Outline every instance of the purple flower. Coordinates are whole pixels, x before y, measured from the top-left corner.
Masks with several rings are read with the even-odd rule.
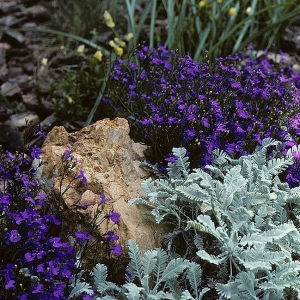
[[[114,245],[108,250],[113,254],[118,256],[122,255],[122,250],[123,250],[121,245]]]
[[[50,276],[54,276],[59,274],[60,269],[59,268],[55,262],[55,261],[52,260],[48,262],[49,272]]]
[[[34,260],[36,256],[34,253],[31,253],[29,252],[24,255],[24,256],[27,262],[31,262],[34,261]]]
[[[49,243],[55,248],[63,248],[68,246],[68,243],[62,241],[60,237],[50,237],[48,240]]]
[[[110,202],[112,200],[108,198],[105,198],[107,197],[103,194],[100,194],[100,199],[101,199],[99,203],[99,205],[101,205],[107,202]]]
[[[32,291],[33,294],[42,293],[44,289],[44,285],[42,284],[38,284]]]
[[[71,151],[67,149],[64,151],[64,153],[62,159],[63,163],[64,162],[70,158],[71,156]]]
[[[32,157],[36,159],[40,159],[40,154],[43,153],[43,150],[39,148],[35,145],[35,146],[30,149],[30,153]]]
[[[76,232],[75,235],[80,244],[84,243],[84,242],[89,240],[93,237],[91,235],[86,232]]]
[[[62,274],[65,278],[70,279],[73,277],[72,271],[68,268],[66,267],[62,270]]]
[[[38,264],[40,265],[37,265],[36,271],[40,273],[44,273],[45,271],[44,265],[42,264]]]
[[[291,153],[294,158],[299,159],[300,159],[300,152],[295,151],[291,151],[293,152]]]
[[[19,241],[20,241],[21,237],[21,236],[18,231],[18,230],[15,229],[13,230],[7,235],[9,235],[8,239],[9,237],[10,242],[15,243]]]
[[[63,299],[64,297],[64,290],[65,286],[64,283],[59,283],[55,285],[55,291],[53,293],[54,296],[60,299]]]
[[[170,155],[169,157],[165,158],[165,162],[166,161],[170,163],[173,163],[177,161],[179,157],[177,156]]]
[[[5,289],[7,290],[11,289],[15,289],[15,287],[16,281],[14,280],[9,280],[5,285]]]
[[[107,237],[105,241],[107,243],[109,243],[111,241],[115,241],[119,239],[119,236],[114,234],[114,232],[109,230],[109,231],[106,232]]]
[[[114,211],[110,212],[112,213],[106,215],[105,218],[110,218],[111,221],[115,223],[119,223],[120,221],[120,214]]]
[[[82,296],[82,299],[85,300],[93,300],[94,299],[93,295],[86,294]]]
[[[77,179],[81,178],[81,180],[83,184],[87,184],[87,179],[84,174],[84,171],[80,169],[79,172],[79,173],[76,177],[75,175],[75,179]]]
[[[7,194],[3,194],[0,199],[0,204],[9,205],[11,204],[11,200],[10,200],[12,196],[11,195],[10,193],[5,193]]]
[[[201,121],[204,126],[204,127],[209,128],[210,126],[208,118],[204,117],[202,117]]]
[[[146,126],[150,125],[154,124],[153,123],[152,119],[146,118],[145,118],[139,122],[141,123],[141,124]]]
[[[184,130],[184,139],[187,141],[191,141],[196,135],[196,133],[194,129],[188,129]]]
[[[37,136],[42,136],[45,140],[47,136],[44,134],[43,130],[38,123],[36,126],[34,135]]]

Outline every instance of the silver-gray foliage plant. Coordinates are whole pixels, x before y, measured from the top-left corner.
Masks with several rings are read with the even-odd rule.
[[[186,231],[193,231],[198,258],[216,267],[223,276],[223,282],[218,282],[213,286],[220,299],[293,299],[300,299],[300,262],[300,235],[299,231],[300,207],[300,187],[292,188],[280,180],[280,174],[288,168],[294,161],[293,155],[300,153],[300,147],[293,146],[284,157],[279,158],[273,155],[282,143],[271,139],[265,139],[252,155],[243,156],[238,159],[233,159],[223,151],[218,150],[214,151],[214,159],[212,165],[206,166],[206,171],[199,169],[195,169],[190,172],[188,159],[185,148],[173,148],[173,154],[179,158],[173,163],[169,163],[167,176],[154,180],[150,178],[143,182],[142,186],[145,192],[145,196],[131,200],[130,204],[144,204],[151,208],[148,213],[154,216],[157,223],[173,220],[176,228],[182,228]],[[216,241],[217,245],[214,249],[219,250],[205,249],[203,241],[205,237]]]
[[[70,295],[69,299],[75,296],[80,296],[83,292],[93,296],[93,286],[97,294],[92,298],[98,300],[103,299],[107,300],[120,299],[136,300],[145,299],[150,299],[157,300],[161,299],[180,300],[201,300],[203,296],[210,288],[200,289],[202,272],[201,268],[198,264],[179,257],[172,258],[165,250],[159,248],[146,251],[142,257],[138,247],[134,241],[130,240],[128,242],[129,256],[131,260],[126,271],[126,283],[121,286],[118,286],[111,282],[107,281],[107,267],[103,264],[97,264],[91,274],[93,278],[93,284],[86,283],[83,278],[79,276]],[[191,292],[184,290],[179,286],[178,278],[184,274],[191,288]]]

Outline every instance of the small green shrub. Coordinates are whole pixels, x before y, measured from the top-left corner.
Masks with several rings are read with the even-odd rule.
[[[99,93],[106,78],[110,65],[109,59],[106,55],[101,59],[97,59],[94,54],[86,54],[88,55],[82,54],[78,55],[78,60],[77,64],[69,66],[66,65],[62,70],[62,79],[60,85],[61,93],[57,93],[52,99],[57,117],[62,120],[76,121],[80,120],[85,121],[93,107]],[[106,114],[108,114],[109,105],[105,106],[103,102],[98,108],[95,118],[100,119]]]

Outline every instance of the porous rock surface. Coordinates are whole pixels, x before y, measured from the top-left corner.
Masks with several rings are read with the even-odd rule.
[[[85,229],[84,222],[90,222],[99,201],[99,194],[103,194],[112,200],[104,206],[103,216],[113,210],[121,214],[120,223],[113,224],[109,219],[102,223],[99,228],[101,235],[112,228],[120,237],[119,243],[126,249],[126,243],[129,238],[136,241],[142,253],[149,249],[158,247],[166,230],[156,224],[153,218],[144,215],[145,208],[136,205],[128,206],[128,200],[139,196],[142,192],[140,183],[150,175],[138,165],[141,161],[145,160],[144,153],[146,146],[133,142],[129,136],[129,126],[127,120],[120,118],[112,120],[107,119],[101,120],[75,133],[69,133],[62,127],[54,127],[49,133],[42,147],[43,151],[42,159],[48,162],[38,169],[38,177],[49,188],[59,192],[61,167],[61,158],[66,148],[78,159],[76,170],[83,169],[88,182],[85,186],[78,180],[74,180],[64,196],[65,202],[68,206],[70,211],[81,211],[81,217],[67,225],[73,227],[64,230],[70,230],[70,235],[75,231],[78,222]],[[63,181],[63,191],[78,172],[74,171]],[[85,210],[77,209],[73,204],[87,204],[91,205]]]

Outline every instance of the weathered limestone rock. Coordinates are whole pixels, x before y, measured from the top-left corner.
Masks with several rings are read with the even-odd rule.
[[[87,181],[87,185],[83,184],[77,180],[73,181],[70,187],[63,197],[70,211],[81,211],[81,217],[72,221],[71,228],[66,229],[72,234],[79,222],[84,229],[84,222],[89,222],[100,200],[98,195],[102,193],[113,201],[105,204],[105,210],[103,216],[113,210],[121,214],[120,223],[114,224],[108,220],[100,224],[100,233],[104,234],[106,230],[113,229],[120,235],[120,243],[124,248],[128,239],[132,239],[136,241],[142,253],[149,249],[160,246],[160,242],[166,230],[156,224],[153,218],[144,215],[144,208],[135,205],[128,206],[127,201],[138,196],[142,193],[141,182],[150,175],[138,165],[145,158],[143,153],[147,146],[132,142],[129,136],[129,126],[127,120],[120,118],[114,120],[104,119],[75,133],[69,133],[62,127],[54,127],[44,142],[42,158],[48,162],[40,168],[38,176],[49,187],[58,191],[60,184],[60,174],[61,158],[65,149],[69,149],[78,160],[76,168],[84,170]],[[68,184],[77,175],[78,171],[69,175],[63,182],[63,190]],[[86,210],[75,209],[74,204],[90,204]]]

